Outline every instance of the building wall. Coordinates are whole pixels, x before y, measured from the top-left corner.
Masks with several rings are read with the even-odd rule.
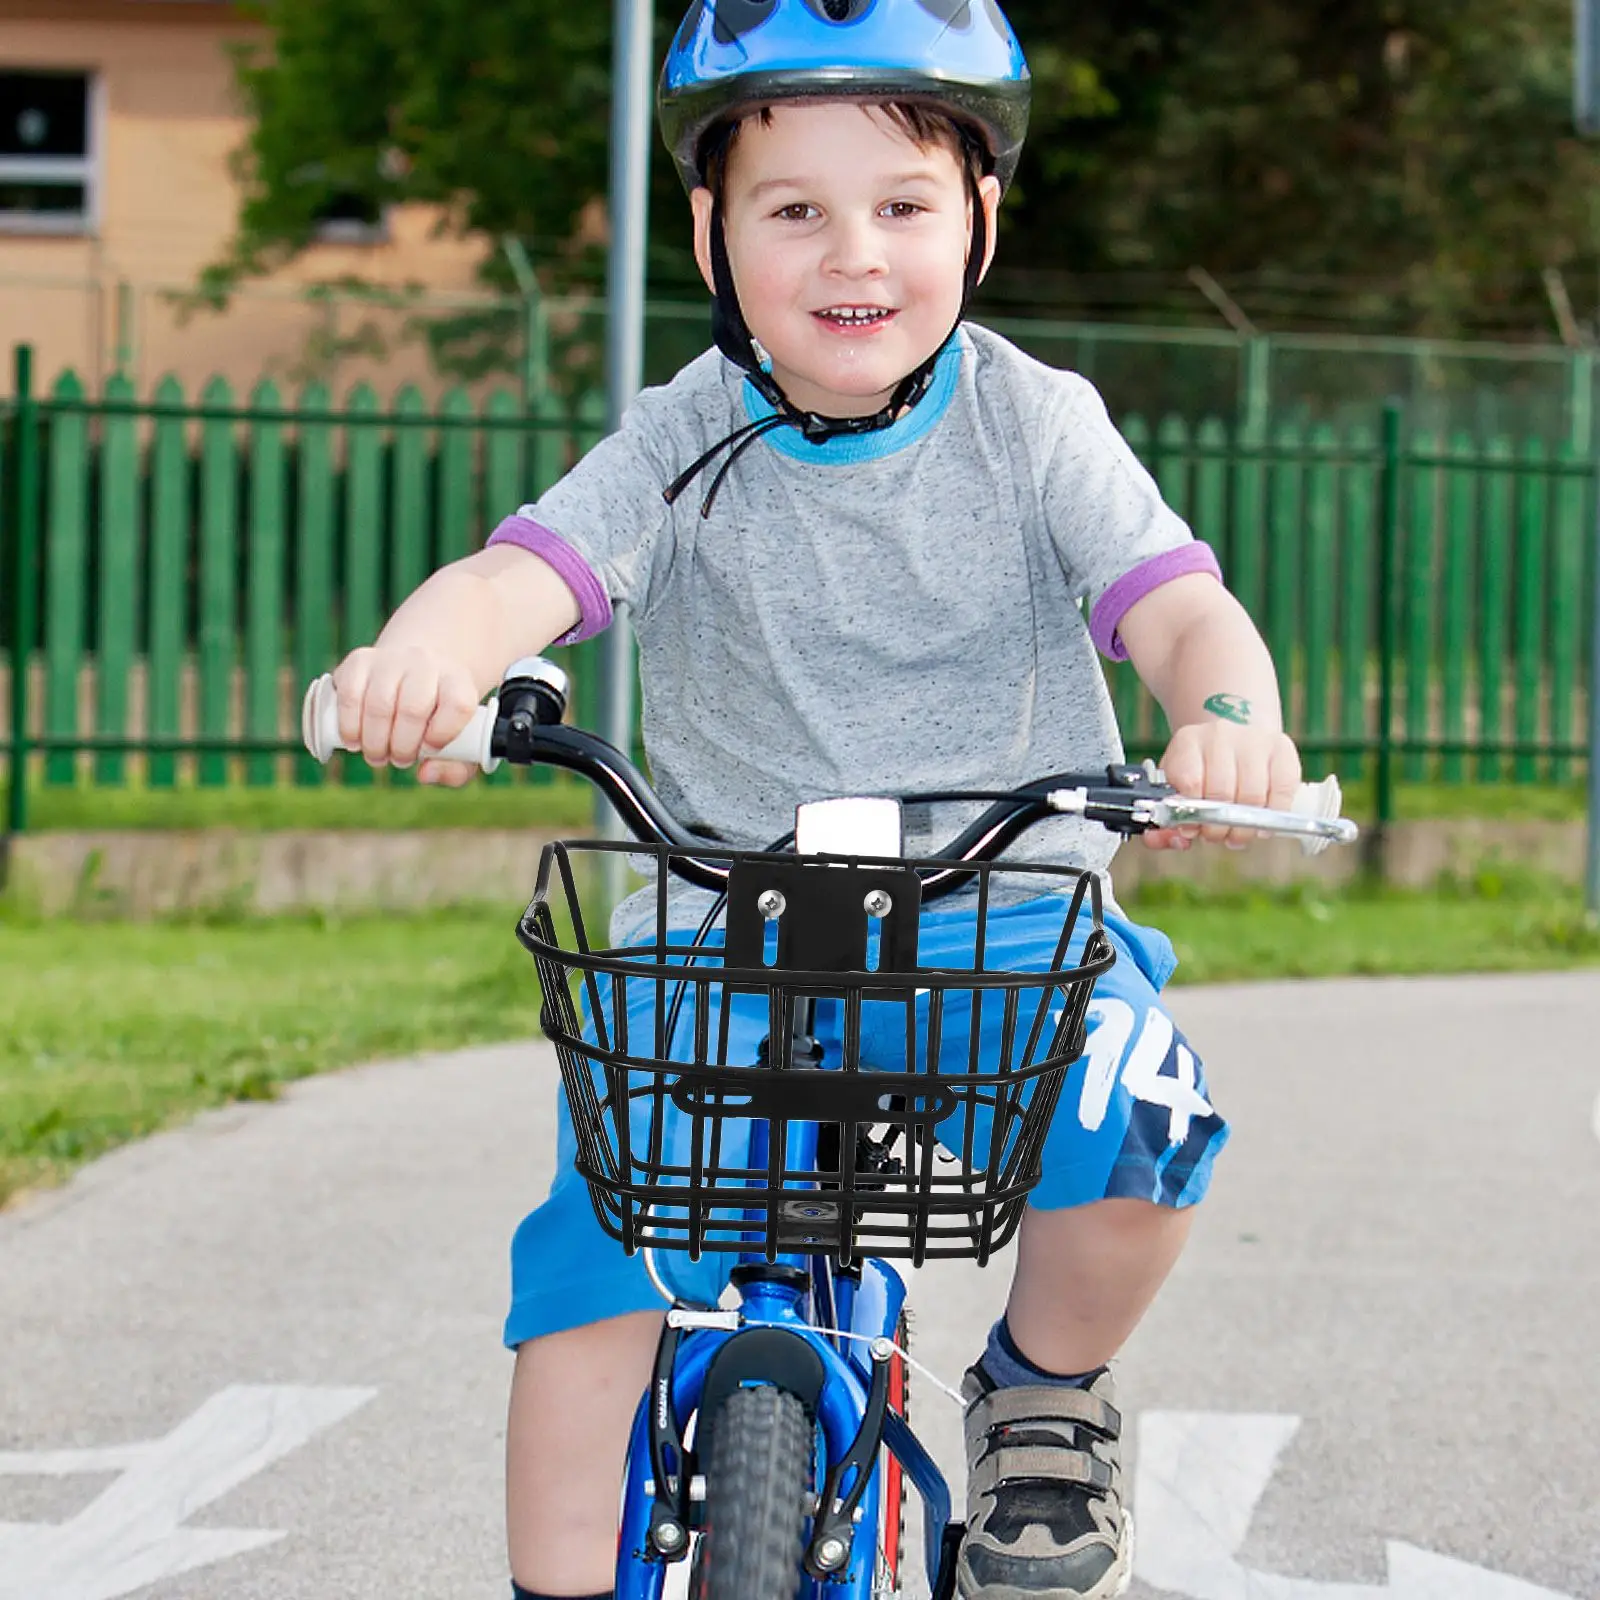
[[[374,319],[392,334],[399,314],[339,311],[304,303],[304,286],[350,276],[397,287],[416,284],[440,297],[480,298],[476,275],[483,243],[430,237],[438,217],[431,208],[401,208],[390,214],[387,240],[370,244],[318,244],[273,278],[247,287],[226,313],[182,317],[168,295],[193,285],[201,268],[221,256],[234,224],[239,197],[228,160],[247,135],[226,46],[258,34],[218,0],[0,0],[0,67],[87,70],[97,74],[98,222],[87,236],[0,233],[0,387],[10,388],[10,347],[24,337],[36,347],[36,370],[50,378],[69,365],[96,388],[121,357],[142,392],[170,370],[191,390],[218,372],[241,386],[269,372],[290,385],[312,375],[330,376],[342,387],[362,377],[386,390],[407,379],[427,379],[429,365],[419,349],[380,359],[331,361],[318,358],[316,336]]]

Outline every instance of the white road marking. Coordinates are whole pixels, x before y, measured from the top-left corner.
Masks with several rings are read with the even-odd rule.
[[[36,1476],[53,1477],[125,1471],[149,1455],[156,1446],[155,1441],[120,1446],[36,1452],[0,1452],[0,1476]]]
[[[1194,1600],[1571,1600],[1539,1586],[1394,1541],[1387,1543],[1388,1583],[1384,1587],[1320,1582],[1252,1571],[1236,1560],[1255,1510],[1283,1451],[1300,1426],[1299,1417],[1151,1412],[1140,1417],[1138,1469],[1133,1506],[1138,1519],[1134,1575],[1154,1587]]]
[[[64,1524],[0,1524],[0,1600],[114,1600],[173,1576],[253,1550],[284,1537],[282,1532],[187,1528],[186,1519],[362,1406],[377,1393],[373,1389],[236,1386],[219,1392],[163,1439],[107,1449],[7,1453],[0,1457],[0,1473],[56,1475],[117,1470],[121,1476],[79,1514]]]

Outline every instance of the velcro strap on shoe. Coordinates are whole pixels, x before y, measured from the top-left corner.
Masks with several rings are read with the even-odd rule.
[[[1061,1483],[1076,1483],[1103,1495],[1114,1488],[1115,1474],[1112,1465],[1087,1452],[1061,1447],[1018,1447],[1000,1449],[983,1458],[970,1470],[968,1483],[969,1495],[989,1494],[1000,1482],[1028,1480]]]
[[[975,1401],[969,1415],[969,1429],[986,1434],[994,1427],[1033,1423],[1064,1422],[1086,1426],[1108,1438],[1120,1438],[1121,1416],[1117,1409],[1089,1391],[1063,1386],[1029,1386],[994,1390]]]

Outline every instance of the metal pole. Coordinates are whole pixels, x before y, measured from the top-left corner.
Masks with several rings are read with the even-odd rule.
[[[1380,675],[1376,810],[1377,820],[1373,842],[1377,866],[1383,870],[1387,830],[1394,817],[1394,754],[1392,743],[1396,656],[1396,547],[1399,536],[1401,496],[1400,475],[1402,411],[1398,402],[1391,400],[1385,405],[1382,422],[1382,465],[1379,540],[1378,610]]]
[[[132,284],[125,279],[118,279],[117,291],[115,371],[120,375],[133,376],[135,349],[135,296]]]
[[[1595,0],[1574,0],[1574,119],[1580,132],[1589,135],[1600,133],[1600,4]]]
[[[1242,421],[1246,437],[1258,443],[1265,443],[1270,412],[1271,358],[1270,336],[1253,331],[1243,342],[1245,385]]]
[[[540,287],[525,246],[519,238],[507,234],[502,240],[502,247],[517,283],[522,300],[524,343],[522,378],[524,414],[532,416],[546,396],[548,375],[548,343],[546,321]]]
[[[1569,352],[1569,435],[1573,450],[1580,455],[1589,455],[1593,449],[1595,352],[1592,345]]]
[[[37,413],[32,394],[33,350],[25,344],[16,349],[12,438],[15,446],[9,475],[12,494],[10,701],[11,740],[4,855],[0,855],[0,884],[4,881],[11,842],[27,825],[27,739],[29,724],[29,682],[34,624],[38,495]]]
[[[1591,926],[1600,926],[1600,467],[1597,467],[1593,589],[1590,641],[1588,795],[1588,823],[1586,877],[1586,900],[1587,918]]]
[[[1600,926],[1600,460],[1597,460],[1596,483],[1595,566],[1590,641],[1588,796],[1588,831],[1586,873],[1586,904],[1588,920],[1592,926]],[[1600,0],[1574,0],[1574,119],[1580,132],[1590,136],[1600,133]]]
[[[642,385],[648,213],[648,183],[653,122],[653,9],[647,0],[615,0],[611,148],[611,242],[608,267],[607,388],[609,429],[614,432]],[[634,656],[631,629],[620,616],[604,638],[603,734],[617,749],[631,751],[634,721]],[[619,838],[623,831],[608,803],[597,796],[597,820],[602,837]],[[623,880],[623,859],[610,856],[605,891],[612,904],[620,897]]]

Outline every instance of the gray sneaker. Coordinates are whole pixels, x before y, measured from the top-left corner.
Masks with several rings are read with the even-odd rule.
[[[962,1389],[967,1405],[965,1428],[968,1464],[968,1523],[956,1571],[963,1600],[1107,1600],[1124,1592],[1131,1581],[1132,1527],[1123,1506],[1119,1442],[1122,1419],[1114,1404],[1114,1382],[1107,1368],[1087,1390],[1045,1385],[996,1389],[980,1363],[967,1371]]]

